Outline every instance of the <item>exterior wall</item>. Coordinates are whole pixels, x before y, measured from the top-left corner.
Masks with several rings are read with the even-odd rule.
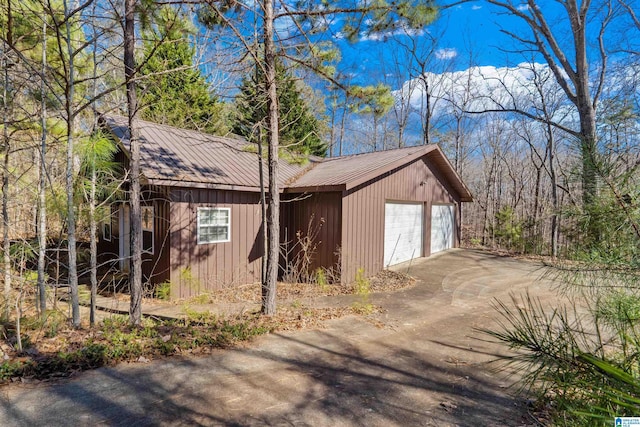
[[[153,253],[143,252],[142,257],[143,282],[157,284],[169,280],[169,254],[170,250],[169,241],[169,202],[166,196],[166,189],[158,187],[142,187],[142,206],[152,206],[154,213],[153,222],[154,226],[153,235]],[[99,256],[99,263],[107,267],[119,269],[120,247],[120,209],[125,201],[116,201],[111,206],[111,240],[105,240],[103,234],[101,225],[99,232],[98,250]]]
[[[289,194],[285,195],[286,202],[282,203],[281,240],[289,249],[288,258],[281,262],[293,262],[299,252],[300,246],[295,244],[297,240],[296,235],[299,231],[301,237],[306,236],[310,230],[312,234],[317,233],[314,240],[316,251],[310,269],[314,270],[320,267],[339,267],[339,257],[338,253],[341,245],[342,196],[341,192],[322,192],[324,193],[301,194]]]
[[[172,188],[170,192],[170,216],[171,220],[169,236],[171,251],[169,259],[170,278],[172,285],[171,294],[172,298],[186,298],[209,290],[218,289],[226,286],[250,283],[260,280],[261,258],[263,250],[259,197],[259,193],[217,190],[182,188]],[[229,242],[204,244],[197,244],[197,207],[231,207],[231,231]]]
[[[157,284],[170,280],[170,268],[169,259],[170,255],[169,214],[170,205],[168,197],[169,190],[166,188],[156,187],[148,188],[143,188],[142,195],[142,206],[152,206],[154,213],[153,250],[153,254],[145,252],[142,257],[143,280],[153,284]]]
[[[447,184],[436,168],[428,158],[424,157],[407,165],[385,174],[374,180],[344,193],[342,208],[342,281],[346,283],[352,282],[359,268],[364,269],[365,275],[372,275],[383,269],[385,206],[386,201],[400,201],[423,202],[425,214],[423,256],[430,255],[430,216],[432,204],[439,203],[455,204],[456,223],[459,224],[460,206],[459,200],[452,189]],[[459,241],[459,226],[458,224],[453,243],[457,246]]]

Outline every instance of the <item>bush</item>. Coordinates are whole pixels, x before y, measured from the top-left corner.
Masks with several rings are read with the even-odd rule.
[[[370,282],[364,275],[364,269],[359,268],[356,273],[354,284],[354,293],[359,297],[359,301],[354,302],[352,305],[353,310],[357,313],[364,314],[371,314],[374,310],[374,306],[369,302],[369,298],[371,291],[371,287]]]

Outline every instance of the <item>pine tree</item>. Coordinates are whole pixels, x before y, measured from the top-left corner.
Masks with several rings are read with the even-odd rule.
[[[187,129],[193,129],[209,133],[222,135],[228,132],[225,122],[225,105],[212,94],[209,85],[194,61],[195,49],[185,34],[191,34],[194,30],[188,20],[169,8],[165,8],[160,12],[155,30],[146,30],[144,46],[145,57],[150,57],[141,69],[143,90],[141,94],[142,118],[151,121]]]
[[[280,139],[281,145],[298,154],[322,156],[326,156],[327,146],[320,137],[321,129],[321,122],[313,113],[310,107],[303,99],[295,78],[287,72],[282,64],[278,63],[276,67],[277,94],[278,98]],[[255,126],[264,123],[267,114],[266,103],[266,96],[263,86],[264,76],[258,71],[253,75],[242,80],[240,91],[235,100],[236,111],[233,123],[233,132],[255,141]]]

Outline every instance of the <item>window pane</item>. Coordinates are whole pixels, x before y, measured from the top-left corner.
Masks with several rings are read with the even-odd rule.
[[[215,210],[213,213],[213,220],[210,224],[217,225],[224,225],[228,224],[229,220],[229,211],[227,210]]]
[[[153,229],[154,216],[153,213],[153,207],[148,206],[144,206],[143,208],[142,206],[142,226],[143,230],[152,231]]]
[[[143,252],[147,252],[153,254],[153,232],[151,231],[143,230]]]
[[[198,243],[212,243],[228,241],[230,236],[230,210],[227,208],[201,208],[197,210],[198,220]]]
[[[228,228],[225,226],[214,226],[216,227],[212,227],[212,234],[214,235],[214,239],[220,241],[224,240],[228,240]]]

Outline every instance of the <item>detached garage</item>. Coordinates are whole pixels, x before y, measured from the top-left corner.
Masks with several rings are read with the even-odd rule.
[[[285,204],[285,221],[283,225],[289,236],[306,231],[310,216],[324,221],[316,237],[318,261],[313,267],[327,267],[332,265],[341,271],[343,282],[351,282],[360,268],[369,276],[390,266],[459,246],[461,202],[472,201],[472,196],[437,145],[429,145],[327,159],[314,166],[295,181],[288,184],[285,198],[293,201]]]
[[[459,242],[461,203],[473,200],[470,193],[437,145],[428,145],[333,158],[310,158],[308,164],[291,164],[282,159],[279,164],[281,196],[281,241],[286,250],[281,259],[283,269],[300,259],[301,251],[296,241],[308,237],[304,255],[312,260],[310,268],[333,267],[345,283],[352,282],[359,270],[370,276],[389,266],[457,246]],[[153,284],[172,282],[172,297],[188,297],[198,293],[231,285],[251,283],[260,280],[260,268],[264,247],[260,203],[259,156],[246,149],[246,141],[238,138],[225,138],[148,122],[140,121],[143,218],[145,249],[143,271],[146,280]],[[127,272],[129,250],[128,200],[112,205],[113,217],[103,224],[100,242],[101,263],[110,263]],[[119,143],[120,150],[115,159],[128,169],[129,149],[128,123],[126,117],[104,116],[100,121]]]

